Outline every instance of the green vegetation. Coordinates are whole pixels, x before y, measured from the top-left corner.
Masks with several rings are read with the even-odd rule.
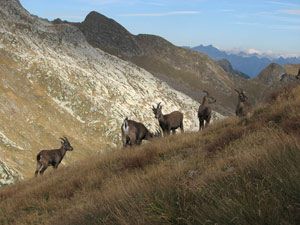
[[[93,156],[89,159],[67,168],[61,167],[56,171],[46,173],[43,177],[28,180],[15,185],[7,186],[0,190],[0,224],[129,224],[300,224],[300,87],[274,94],[271,99],[270,103],[260,106],[246,122],[239,118],[231,118],[212,125],[201,133],[187,133],[156,140],[138,147],[116,150]]]

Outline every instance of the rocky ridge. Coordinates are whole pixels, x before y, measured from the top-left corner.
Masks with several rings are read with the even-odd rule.
[[[275,63],[271,63],[270,65],[263,69],[255,79],[266,85],[266,86],[283,85],[289,82],[294,82],[296,79],[295,75],[289,74],[285,68],[285,67],[278,65],[280,64]]]

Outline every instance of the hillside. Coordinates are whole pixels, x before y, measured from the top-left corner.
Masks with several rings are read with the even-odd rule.
[[[274,90],[277,85],[281,86],[284,85],[287,83],[296,81],[296,76],[287,72],[286,67],[291,68],[291,66],[287,66],[290,64],[288,64],[284,67],[276,63],[272,63],[263,69],[255,79],[256,80],[260,81],[262,83],[267,86],[272,87],[273,87]]]
[[[227,59],[224,58],[217,61],[217,63],[223,68],[225,72],[228,72],[234,75],[235,75],[248,79],[251,78],[246,74],[237,70],[233,69],[231,64],[230,63]]]
[[[59,137],[64,136],[68,137],[74,149],[73,153],[68,153],[63,161],[62,166],[68,166],[87,157],[92,153],[110,150],[121,145],[120,126],[125,117],[142,122],[153,132],[159,126],[151,109],[152,105],[162,102],[164,114],[176,110],[184,112],[184,126],[186,131],[198,130],[197,110],[200,104],[187,96],[177,91],[145,70],[131,63],[120,59],[90,45],[83,34],[76,26],[66,23],[53,23],[32,15],[21,6],[18,0],[0,0],[0,74],[1,78],[0,89],[0,184],[11,183],[15,179],[32,177],[35,169],[36,154],[42,149],[51,149],[60,147]],[[214,112],[213,121],[224,117]]]
[[[231,99],[237,96],[233,90],[236,86],[235,79],[231,79],[218,64],[205,54],[179,47],[158,36],[145,34],[133,35],[122,26],[115,21],[106,17],[98,12],[91,12],[86,17],[84,21],[76,24],[85,36],[89,43],[93,46],[101,49],[123,59],[131,62],[145,69],[158,78],[166,82],[175,89],[186,94],[196,100],[202,99],[203,95],[200,90],[207,89],[217,100],[214,109],[218,112],[225,115],[232,115],[235,109],[236,102]],[[255,93],[249,92],[250,98],[253,102],[258,101],[260,90]]]
[[[299,138],[300,126],[300,87],[292,90],[274,93],[270,98],[270,102],[254,110],[252,117],[248,118],[246,126],[239,118],[228,119],[216,123],[201,133],[196,132],[171,136],[128,150],[119,149],[101,154],[92,154],[90,158],[67,168],[63,166],[54,172],[48,171],[44,176],[0,189],[0,223],[4,225],[9,224],[73,224],[196,224],[299,224],[300,184],[300,142]]]
[[[297,75],[300,68],[300,64],[293,64],[289,63],[285,65],[284,66],[285,70],[290,74]]]
[[[236,69],[248,75],[252,78],[256,77],[265,67],[272,63],[276,63],[282,66],[289,63],[295,64],[296,63],[300,63],[300,57],[290,57],[286,58],[280,57],[271,59],[263,56],[263,57],[256,54],[248,54],[241,52],[239,54],[229,53],[220,50],[211,45],[205,46],[201,45],[192,48],[188,47],[187,48],[195,50],[206,54],[215,60],[219,60],[223,58],[227,59],[232,65],[234,69]]]

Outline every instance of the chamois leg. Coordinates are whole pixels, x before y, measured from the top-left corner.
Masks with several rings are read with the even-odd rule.
[[[209,125],[211,117],[208,117],[206,120],[205,127],[207,127]]]
[[[130,142],[129,141],[130,145],[130,146],[138,144],[137,143],[137,141],[135,136],[133,135],[132,134],[129,138]]]
[[[168,136],[170,135],[170,129],[166,130],[167,137]]]
[[[176,134],[176,130],[174,129],[172,129],[172,133],[173,135]]]
[[[48,168],[48,165],[43,165],[42,169],[40,171],[40,175],[43,175],[44,171]]]
[[[42,166],[42,164],[39,160],[37,163],[36,171],[35,172],[35,176],[37,176],[39,171]]]
[[[164,129],[163,131],[163,135],[164,137],[167,136],[167,133]]]
[[[141,145],[142,141],[143,140],[136,140],[136,145]]]
[[[126,139],[128,139],[125,134],[124,135],[122,131],[122,139],[123,147],[126,147],[128,143],[128,140]]]
[[[203,129],[204,125],[204,120],[200,119],[202,120],[199,120],[199,131],[201,131]]]
[[[184,132],[183,121],[181,121],[180,126],[181,132],[183,133]]]
[[[57,169],[59,164],[61,163],[59,162],[60,163],[56,163],[53,167],[53,169],[57,170],[55,169]]]

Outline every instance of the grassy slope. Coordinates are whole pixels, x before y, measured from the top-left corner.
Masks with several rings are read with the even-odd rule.
[[[232,118],[213,125],[201,133],[187,133],[157,140],[132,149],[120,149],[100,155],[93,155],[89,161],[78,162],[76,167],[60,167],[55,173],[50,169],[41,177],[0,189],[0,224],[300,224],[300,140],[299,136],[300,126],[300,87],[290,92],[286,89],[283,93],[273,94],[269,104],[261,106],[256,109],[245,125],[237,118]]]
[[[295,75],[297,75],[300,67],[300,64],[291,64],[289,63],[283,66],[285,68],[288,73]]]

